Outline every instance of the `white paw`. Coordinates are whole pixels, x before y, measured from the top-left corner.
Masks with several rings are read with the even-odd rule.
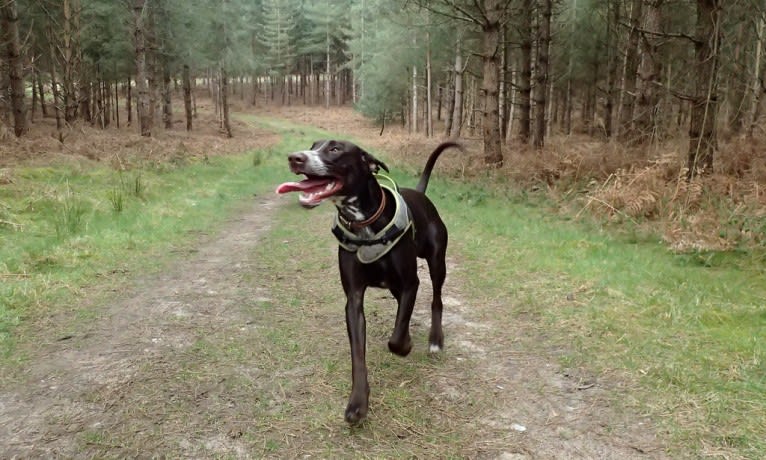
[[[441,347],[439,345],[435,344],[430,344],[429,347],[429,352],[432,353],[437,353],[441,351]]]

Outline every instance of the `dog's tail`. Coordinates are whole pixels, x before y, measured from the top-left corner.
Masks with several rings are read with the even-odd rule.
[[[435,150],[431,154],[428,159],[418,184],[415,189],[424,194],[428,185],[433,168],[437,160],[443,151],[451,147],[459,148],[462,152],[463,148],[459,143],[447,141],[449,142],[444,142],[437,146]]]

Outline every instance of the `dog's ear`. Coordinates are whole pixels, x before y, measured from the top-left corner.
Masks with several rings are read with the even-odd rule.
[[[376,158],[372,155],[365,151],[361,151],[363,152],[363,158],[365,162],[368,166],[371,173],[375,174],[381,169],[385,170],[386,172],[390,172],[386,164]]]

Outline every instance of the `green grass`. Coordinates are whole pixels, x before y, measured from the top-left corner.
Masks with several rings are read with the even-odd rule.
[[[120,172],[95,162],[71,162],[45,167],[23,167],[14,170],[14,182],[0,187],[0,329],[0,358],[10,358],[17,338],[25,332],[17,327],[68,309],[76,309],[77,301],[86,289],[112,288],[130,273],[146,273],[159,268],[170,255],[177,254],[201,232],[208,232],[225,216],[233,213],[254,194],[271,193],[276,178],[284,175],[284,152],[299,147],[287,137],[282,143],[274,148],[232,156],[190,161],[180,164],[149,162],[131,171]]]
[[[450,229],[452,254],[457,254],[477,305],[486,305],[481,313],[488,322],[503,324],[531,321],[532,328],[540,328],[545,339],[541,344],[535,335],[528,344],[556,351],[563,366],[600,374],[629,389],[614,402],[641,414],[649,414],[673,442],[671,449],[680,452],[720,451],[736,457],[757,458],[766,453],[766,294],[764,253],[745,251],[673,253],[655,236],[635,233],[629,228],[604,227],[597,222],[575,222],[546,209],[546,201],[513,189],[512,185],[488,182],[463,183],[435,178],[428,189]],[[413,173],[423,165],[395,165],[394,177],[403,185],[415,185]],[[385,159],[386,152],[373,152]],[[272,127],[288,126],[273,122]]]
[[[615,394],[615,405],[651,417],[670,437],[672,454],[699,456],[709,451],[732,457],[761,458],[766,450],[766,289],[763,254],[748,252],[673,254],[652,237],[620,236],[591,222],[573,222],[545,209],[545,203],[492,182],[460,183],[434,177],[428,191],[450,228],[450,254],[458,260],[478,317],[502,331],[519,324],[529,325],[529,336],[519,339],[543,353],[556,353],[564,367],[583,369],[623,388]],[[246,364],[251,350],[270,350],[259,357],[260,368],[279,371],[251,384],[262,395],[243,410],[244,436],[265,455],[296,453],[298,447],[323,456],[364,447],[370,456],[469,455],[474,432],[464,428],[493,403],[470,380],[471,369],[454,360],[430,360],[420,349],[408,360],[392,359],[383,346],[391,325],[389,300],[372,299],[368,304],[369,364],[373,388],[370,423],[337,437],[348,387],[348,354],[342,317],[341,293],[335,274],[332,238],[328,232],[309,250],[285,243],[305,237],[305,228],[330,228],[327,212],[287,208],[256,251],[261,264],[252,274],[272,287],[273,299],[242,306],[256,323],[270,326],[236,344],[206,337],[189,350],[189,361],[178,364],[191,370],[219,359]],[[117,284],[126,274],[156,270],[168,256],[235,211],[253,193],[270,193],[275,183],[285,177],[283,153],[299,149],[327,133],[277,120],[256,119],[258,123],[282,133],[284,141],[274,149],[180,166],[149,167],[122,173],[93,164],[15,170],[15,183],[0,188],[0,297],[0,347],[8,357],[19,325],[76,304],[84,290]],[[445,417],[428,421],[411,401],[427,401],[450,415],[453,403],[430,401],[430,377],[456,376],[471,418]],[[415,184],[411,166],[390,164],[402,186]],[[277,273],[300,271],[303,282],[288,289]],[[402,440],[417,432],[434,433],[419,445]],[[283,427],[295,427],[296,420],[305,421],[295,438],[284,438]],[[86,442],[103,442],[102,433],[84,434]],[[301,395],[286,402],[283,395]]]
[[[565,366],[583,368],[627,380],[631,400],[622,402],[662,423],[677,444],[701,452],[705,446],[729,450],[745,457],[761,457],[766,451],[766,314],[766,287],[762,254],[745,252],[674,254],[657,242],[637,242],[635,238],[617,236],[593,224],[569,222],[539,206],[530,206],[528,199],[507,190],[435,180],[429,191],[450,226],[453,248],[460,255],[474,295],[505,311],[488,308],[485,317],[495,322],[514,322],[530,316],[545,329],[549,348],[566,350],[561,359]]]

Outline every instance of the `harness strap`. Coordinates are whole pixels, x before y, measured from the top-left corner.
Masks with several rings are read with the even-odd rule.
[[[332,232],[341,247],[348,251],[356,253],[358,259],[363,263],[371,263],[381,258],[391,250],[413,225],[411,213],[404,200],[398,192],[396,185],[390,178],[384,177],[392,183],[393,187],[380,184],[384,198],[387,190],[390,193],[396,206],[395,214],[389,224],[376,234],[369,237],[363,237],[352,232],[338,214],[336,214]]]

